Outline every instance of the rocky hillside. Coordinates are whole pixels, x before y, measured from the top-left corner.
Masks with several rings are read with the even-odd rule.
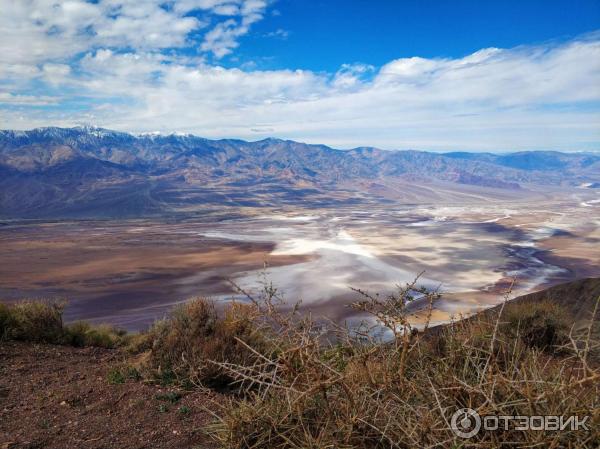
[[[220,448],[261,449],[303,447],[381,448],[382,434],[390,442],[384,447],[500,447],[517,446],[597,448],[600,441],[598,422],[599,364],[597,331],[584,340],[570,329],[581,313],[589,321],[600,292],[600,278],[590,278],[558,286],[508,303],[499,317],[497,308],[462,321],[385,344],[364,340],[358,345],[348,338],[328,345],[314,329],[307,320],[283,321],[285,333],[254,327],[270,316],[242,304],[218,316],[206,300],[194,299],[176,309],[170,317],[141,334],[122,334],[107,326],[92,327],[81,322],[63,326],[61,311],[49,303],[31,302],[0,309],[0,447],[10,449],[53,448]],[[482,414],[539,415],[589,416],[589,430],[525,431],[515,429],[481,432],[468,441],[458,437],[448,428],[452,413],[467,405]],[[579,352],[571,348],[571,337],[581,343]],[[244,369],[244,379],[227,368]],[[260,382],[247,383],[248,376],[259,376]],[[259,364],[254,355],[264,353]],[[268,375],[259,370],[272,368]]]

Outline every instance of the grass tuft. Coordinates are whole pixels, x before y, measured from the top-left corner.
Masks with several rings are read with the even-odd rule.
[[[0,309],[0,334],[3,339],[25,341],[52,343],[62,343],[63,335],[63,328],[62,313],[65,303],[52,301],[38,301],[28,300],[12,304],[1,304]]]
[[[72,345],[78,347],[91,346],[107,348],[113,348],[126,343],[130,337],[125,332],[110,325],[94,325],[84,322],[77,322],[67,325],[63,325],[63,310],[66,303],[59,301],[26,300],[9,304],[0,303],[0,339],[5,340],[27,341],[40,343]]]
[[[114,368],[109,371],[107,375],[107,379],[108,383],[113,385],[125,383],[126,379],[125,375],[123,373],[120,369],[116,368]]]

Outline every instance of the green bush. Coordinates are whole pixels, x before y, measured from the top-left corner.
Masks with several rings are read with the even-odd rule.
[[[192,412],[191,411],[190,407],[184,405],[179,407],[178,412],[183,416],[188,415]]]
[[[107,375],[107,379],[108,383],[113,385],[126,383],[125,382],[126,378],[122,371],[121,370],[117,368],[112,368]]]
[[[176,404],[181,398],[182,397],[180,393],[174,391],[170,391],[166,393],[160,393],[155,396],[156,399],[160,401],[170,402],[172,404]]]

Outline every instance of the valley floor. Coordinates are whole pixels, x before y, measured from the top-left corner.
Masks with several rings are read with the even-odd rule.
[[[436,324],[498,304],[511,280],[515,278],[514,295],[526,294],[555,284],[600,274],[600,208],[595,190],[575,189],[570,192],[551,193],[507,201],[491,197],[486,204],[479,198],[452,203],[408,204],[374,204],[370,207],[298,208],[236,208],[206,209],[200,214],[187,217],[156,219],[35,222],[31,221],[9,222],[0,227],[0,302],[30,298],[67,298],[66,321],[82,319],[97,323],[107,322],[129,330],[142,330],[190,297],[204,296],[219,300],[244,299],[230,286],[228,279],[254,294],[260,292],[264,266],[268,264],[267,276],[291,304],[299,300],[313,312],[340,322],[360,319],[345,306],[358,299],[349,286],[386,295],[424,271],[420,282],[445,294],[436,304],[432,320]],[[416,324],[423,319],[415,315]]]

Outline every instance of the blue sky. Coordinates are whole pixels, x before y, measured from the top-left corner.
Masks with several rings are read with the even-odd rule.
[[[415,56],[428,57],[461,57],[487,47],[509,48],[525,44],[534,44],[556,39],[567,40],[600,28],[600,1],[596,0],[519,0],[492,1],[470,0],[431,0],[373,1],[365,0],[343,1],[337,0],[317,1],[279,0],[272,8],[282,14],[268,15],[256,25],[255,32],[243,38],[239,54],[240,58],[256,61],[268,57],[263,63],[264,68],[297,68],[334,72],[344,63],[361,62],[379,66],[399,57]],[[285,39],[263,39],[264,35],[279,29],[285,32]]]
[[[133,132],[192,133],[213,138],[230,137],[254,140],[272,136],[343,147],[369,146],[439,150],[500,150],[523,149],[600,150],[600,1],[459,1],[408,0],[400,1],[202,0],[22,0],[0,0],[0,128],[27,129],[38,126],[91,124]]]

